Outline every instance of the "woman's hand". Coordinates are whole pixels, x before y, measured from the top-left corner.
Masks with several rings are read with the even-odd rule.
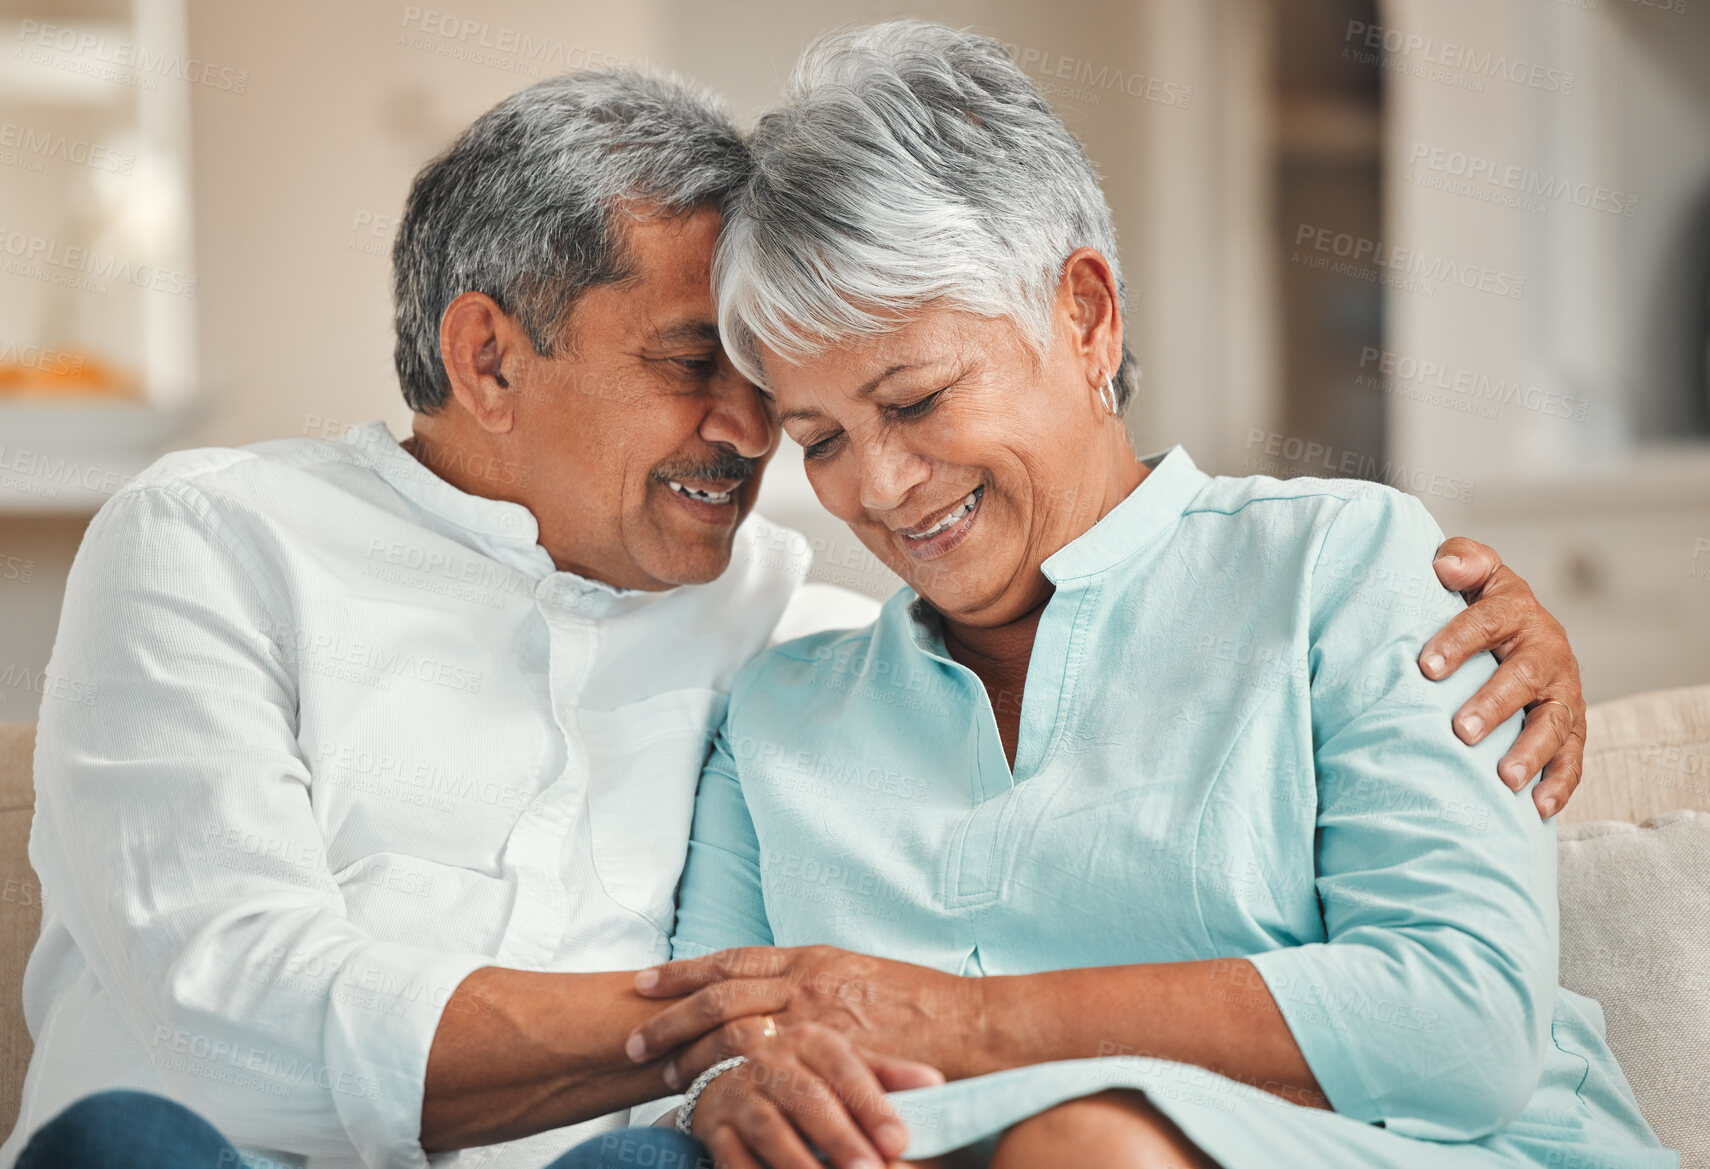
[[[943,1076],[925,1065],[861,1052],[845,1035],[817,1023],[802,1023],[750,1052],[747,1063],[715,1078],[700,1095],[691,1122],[693,1134],[707,1145],[719,1169],[821,1169],[811,1149],[822,1149],[838,1169],[881,1169],[901,1156],[910,1141],[907,1130],[883,1093],[943,1083]]]
[[[1458,710],[1453,723],[1457,736],[1472,745],[1522,707],[1528,708],[1524,729],[1497,767],[1501,779],[1516,792],[1541,768],[1545,775],[1532,795],[1540,815],[1546,818],[1561,810],[1578,785],[1582,772],[1586,727],[1578,664],[1561,624],[1541,606],[1526,582],[1505,566],[1492,548],[1459,536],[1440,545],[1434,567],[1444,587],[1461,592],[1470,606],[1427,641],[1419,658],[1422,671],[1433,680],[1445,679],[1475,654],[1489,650],[1501,663],[1493,677]]]
[[[961,978],[925,967],[858,954],[828,946],[788,948],[756,947],[730,949],[637,972],[637,991],[647,998],[679,998],[629,1035],[625,1051],[638,1064],[677,1051],[664,1070],[666,1086],[678,1091],[719,1060],[764,1049],[770,1033],[787,1039],[799,1026],[820,1025],[850,1036],[863,1050],[881,1055],[917,1057],[954,1075],[957,1041],[978,1026],[980,980]]]

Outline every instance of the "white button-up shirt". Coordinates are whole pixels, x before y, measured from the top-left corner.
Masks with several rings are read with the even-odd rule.
[[[805,540],[754,517],[740,528],[730,569],[711,584],[653,592],[621,590],[555,570],[526,507],[467,494],[428,471],[375,422],[334,441],[296,440],[170,455],[111,500],[92,523],[70,577],[40,719],[30,857],[44,887],[43,931],[27,968],[23,1004],[35,1043],[17,1127],[0,1156],[9,1167],[30,1133],[75,1099],[111,1087],[167,1094],[204,1115],[242,1150],[281,1151],[314,1169],[425,1166],[419,1131],[426,1058],[448,996],[481,965],[567,972],[633,968],[665,959],[699,771],[736,669],[766,644],[809,565]],[[621,1115],[432,1160],[434,1164],[535,1169]],[[495,464],[474,470],[501,480],[519,470]]]

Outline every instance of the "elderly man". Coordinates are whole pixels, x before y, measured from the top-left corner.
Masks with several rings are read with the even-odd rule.
[[[309,1164],[320,1169],[423,1166],[429,1152],[468,1149],[458,1165],[685,1164],[695,1150],[667,1129],[615,1137],[631,1106],[666,1094],[660,1061],[635,1064],[624,1039],[656,1011],[624,972],[665,959],[698,774],[735,671],[777,635],[871,616],[862,605],[815,616],[790,606],[808,566],[798,539],[750,514],[777,432],[764,401],[721,352],[708,274],[722,200],[746,175],[744,140],[716,108],[680,85],[620,72],[559,77],[521,91],[478,120],[412,187],[395,246],[397,372],[415,424],[403,444],[373,423],[333,441],[293,440],[169,455],[114,498],[91,525],[69,582],[51,673],[93,685],[95,704],[44,703],[37,759],[38,802],[30,854],[46,892],[43,926],[23,991],[35,1047],[19,1119],[0,1166]],[[1491,726],[1551,685],[1572,718],[1538,716],[1504,765],[1515,787],[1554,757],[1541,799],[1565,800],[1578,776],[1580,703],[1575,665],[1559,628],[1486,548],[1457,541],[1438,575],[1477,600],[1423,655],[1438,678],[1481,649],[1500,646],[1509,662],[1467,712]],[[884,1083],[904,1087],[919,1070],[892,1067]]]

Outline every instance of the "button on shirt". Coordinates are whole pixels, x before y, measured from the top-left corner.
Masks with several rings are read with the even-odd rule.
[[[30,1132],[86,1093],[119,1086],[167,1094],[203,1114],[238,1146],[320,1169],[427,1165],[418,1141],[426,1058],[444,1007],[459,982],[482,965],[569,972],[633,968],[665,959],[699,769],[738,666],[765,645],[809,564],[805,540],[753,517],[739,529],[730,570],[710,584],[653,592],[620,590],[555,569],[526,507],[463,493],[419,464],[376,422],[334,441],[298,440],[170,455],[113,498],[92,523],[72,571],[40,721],[30,858],[45,888],[42,932],[27,969],[23,1003],[35,1045],[17,1127],[0,1156],[10,1166]],[[536,1169],[581,1139],[625,1121],[621,1115],[434,1160],[435,1164]]]

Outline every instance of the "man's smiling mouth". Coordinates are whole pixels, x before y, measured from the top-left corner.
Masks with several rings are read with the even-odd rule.
[[[666,479],[666,484],[671,490],[691,499],[716,505],[726,504],[732,501],[740,483],[722,491],[694,488],[676,480]]]

